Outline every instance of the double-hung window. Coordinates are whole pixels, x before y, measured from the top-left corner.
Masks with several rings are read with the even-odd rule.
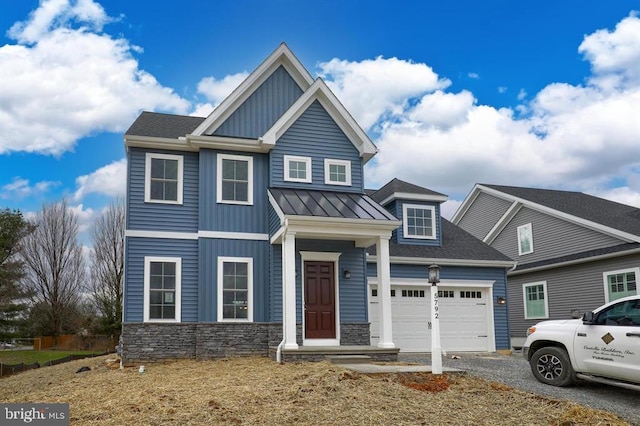
[[[297,182],[310,183],[312,182],[311,169],[311,157],[305,157],[284,155],[284,181]]]
[[[533,242],[532,227],[531,222],[517,227],[518,247],[518,251],[519,255],[523,255],[533,253]]]
[[[147,153],[145,160],[145,202],[172,204],[182,204],[183,198],[183,157],[179,155],[175,155],[152,153]]]
[[[603,273],[603,279],[605,287],[605,300],[608,302],[624,297],[639,294],[637,283],[638,276],[640,275],[640,268],[630,268],[630,269],[611,271]]]
[[[426,239],[435,239],[436,234],[435,229],[435,208],[432,206],[428,206],[408,204],[403,204],[403,230],[405,238]]]
[[[253,265],[253,258],[218,257],[218,321],[252,321]]]
[[[548,308],[547,285],[546,281],[533,283],[523,284],[524,314],[526,319],[537,319],[548,318]]]
[[[181,258],[173,257],[145,257],[144,262],[144,304],[143,313],[145,322],[179,322],[181,317]]]
[[[325,159],[324,164],[325,184],[349,186],[351,185],[351,161],[347,160],[329,159]]]
[[[217,154],[217,203],[253,205],[253,157],[249,156],[245,156],[224,154]]]

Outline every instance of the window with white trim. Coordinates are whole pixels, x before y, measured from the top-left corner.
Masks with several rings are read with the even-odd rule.
[[[426,239],[435,239],[436,234],[435,229],[435,208],[432,206],[405,204],[403,206],[403,230],[405,238]]]
[[[182,204],[183,198],[183,156],[154,153],[146,153],[145,160],[145,202],[172,204]]]
[[[306,157],[284,155],[284,181],[310,183],[312,182],[311,169],[311,157]]]
[[[218,257],[218,321],[252,321],[253,263],[253,258]]]
[[[604,272],[603,277],[605,288],[606,303],[612,301],[628,296],[639,294],[637,282],[638,277],[640,274],[640,268],[632,268],[628,269]]]
[[[533,253],[533,244],[532,227],[531,222],[517,227],[518,249],[519,255],[523,255]]]
[[[179,322],[181,318],[181,258],[177,257],[144,257],[144,289],[143,293],[144,301],[143,313],[145,322]]]
[[[249,205],[253,205],[253,157],[227,154],[217,154],[217,203]]]
[[[548,308],[547,285],[546,281],[533,283],[523,284],[523,289],[524,311],[525,319],[537,319],[548,318]]]
[[[325,159],[324,164],[325,184],[334,185],[341,185],[350,186],[352,181],[351,176],[351,161],[347,160],[329,159]]]

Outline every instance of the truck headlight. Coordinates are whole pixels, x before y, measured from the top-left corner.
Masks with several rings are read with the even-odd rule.
[[[536,331],[536,327],[534,326],[527,328],[527,334],[526,332],[527,337],[532,334]]]

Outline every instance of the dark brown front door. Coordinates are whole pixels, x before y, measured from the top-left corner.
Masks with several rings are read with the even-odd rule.
[[[334,262],[304,262],[305,280],[304,296],[305,300],[305,338],[310,339],[332,339],[336,338],[335,316],[335,289]]]

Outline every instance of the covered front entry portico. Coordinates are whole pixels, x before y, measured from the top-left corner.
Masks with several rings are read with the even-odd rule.
[[[380,259],[377,272],[382,290],[379,306],[380,337],[377,346],[381,348],[393,349],[390,289],[389,242],[391,232],[402,223],[366,195],[323,191],[309,191],[271,188],[269,192],[270,202],[279,219],[279,227],[270,240],[272,244],[281,245],[282,279],[282,306],[283,338],[278,350],[288,351],[298,349],[297,330],[299,317],[302,325],[302,346],[307,347],[337,347],[345,340],[341,333],[341,311],[348,316],[348,309],[367,309],[365,262],[365,248],[375,244]],[[363,273],[347,278],[346,264],[359,266]],[[341,281],[359,289],[361,283],[364,291],[354,293],[340,287]],[[349,241],[351,249],[344,253],[335,246]],[[349,295],[350,299],[341,303],[340,293]],[[302,301],[302,306],[297,306],[296,300]],[[366,311],[362,316],[366,321]]]

